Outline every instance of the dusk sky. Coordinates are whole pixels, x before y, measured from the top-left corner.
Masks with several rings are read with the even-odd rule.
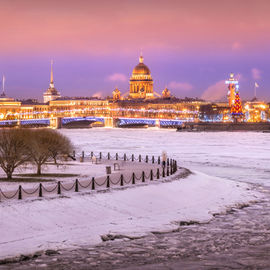
[[[43,92],[49,87],[50,59],[54,59],[54,76],[55,86],[62,96],[76,96],[109,95],[117,85],[122,93],[129,91],[129,78],[142,50],[145,64],[150,68],[154,83],[154,90],[159,93],[167,86],[176,97],[200,97],[210,100],[224,100],[227,90],[224,82],[229,76],[230,71],[236,73],[240,83],[240,95],[244,100],[254,97],[254,82],[258,82],[257,97],[270,102],[270,0],[264,0],[161,0],[132,0],[96,0],[0,0],[0,73],[6,76],[6,95],[16,98],[38,98],[41,102]]]

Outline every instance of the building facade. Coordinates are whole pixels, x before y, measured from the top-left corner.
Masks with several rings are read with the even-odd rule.
[[[129,98],[134,99],[139,99],[137,98],[144,99],[153,99],[154,97],[153,85],[153,81],[150,70],[144,63],[144,59],[142,55],[139,58],[139,63],[133,70],[132,74],[130,78],[130,85]]]

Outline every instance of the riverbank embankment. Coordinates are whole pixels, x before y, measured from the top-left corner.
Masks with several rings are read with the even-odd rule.
[[[184,127],[183,128],[179,128],[179,131],[257,131],[261,132],[265,131],[266,132],[270,132],[270,122],[263,122],[253,123],[247,122],[237,123],[209,122],[201,122],[199,123],[185,123]]]

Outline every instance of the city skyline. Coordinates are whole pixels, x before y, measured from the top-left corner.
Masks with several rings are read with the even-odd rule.
[[[176,97],[197,97],[207,99],[226,100],[227,89],[225,82],[231,72],[235,73],[240,83],[240,94],[243,99],[251,99],[254,95],[254,83],[258,83],[257,95],[259,99],[270,100],[270,80],[267,74],[269,70],[269,44],[270,39],[267,35],[270,25],[267,15],[270,10],[270,6],[267,1],[203,1],[146,1],[136,1],[136,4],[131,1],[101,1],[97,3],[88,1],[56,1],[38,1],[3,1],[1,3],[0,15],[2,40],[0,46],[0,73],[5,74],[7,95],[17,98],[37,98],[41,101],[43,92],[48,88],[50,77],[50,60],[54,59],[54,70],[55,86],[63,96],[75,96],[110,95],[117,85],[122,93],[128,92],[131,73],[138,61],[139,54],[142,49],[146,65],[150,68],[154,83],[154,90],[160,93],[167,86]]]

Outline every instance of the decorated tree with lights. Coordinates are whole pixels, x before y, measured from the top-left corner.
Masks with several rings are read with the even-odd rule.
[[[243,118],[243,113],[241,101],[240,96],[238,90],[235,95],[234,103],[231,107],[231,113],[234,119],[237,121],[237,119],[239,119]]]

